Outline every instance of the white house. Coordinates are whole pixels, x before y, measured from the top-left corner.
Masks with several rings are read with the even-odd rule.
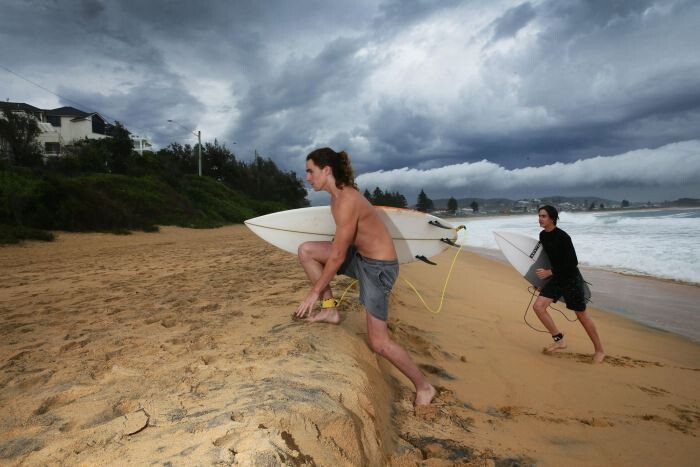
[[[134,149],[138,154],[142,155],[144,151],[152,151],[152,144],[147,138],[136,135],[130,134],[130,138],[131,138],[134,144]]]
[[[6,102],[0,102],[0,118],[4,118],[4,112],[18,113],[33,117],[36,119],[39,127],[40,133],[37,139],[41,147],[45,153],[57,153],[56,143],[60,145],[60,135],[55,131],[51,125],[46,122],[46,111],[24,103],[4,101]],[[0,139],[0,148],[4,148],[6,143]]]
[[[59,133],[63,144],[69,144],[82,139],[100,139],[108,137],[113,125],[109,124],[104,118],[97,113],[89,113],[81,111],[72,107],[62,107],[46,111],[46,121],[52,125]]]
[[[88,113],[69,106],[52,109],[40,109],[25,103],[7,102],[0,102],[0,118],[2,118],[2,111],[21,112],[36,118],[40,131],[37,139],[43,151],[46,156],[57,156],[61,154],[62,147],[84,139],[100,139],[111,137],[111,133],[114,126],[108,122],[98,113]],[[147,138],[129,134],[134,144],[134,150],[140,154],[148,150],[152,150],[152,144]],[[5,143],[0,139],[0,148]]]
[[[100,139],[109,137],[113,126],[97,113],[87,113],[71,107],[62,107],[50,110],[40,109],[25,103],[7,102],[0,102],[0,119],[2,111],[19,112],[32,116],[37,120],[40,132],[37,139],[43,151],[46,156],[55,156],[60,155],[62,146],[69,144],[82,139]]]

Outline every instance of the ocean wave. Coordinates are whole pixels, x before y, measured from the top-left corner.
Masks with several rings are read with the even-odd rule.
[[[571,235],[581,264],[630,274],[649,276],[700,284],[700,219],[698,210],[660,211],[628,212],[603,214],[591,213],[562,213],[558,226]],[[535,214],[527,216],[501,217],[473,220],[466,219],[467,231],[463,238],[465,245],[498,250],[492,231],[498,230],[511,231],[537,238],[540,230]]]

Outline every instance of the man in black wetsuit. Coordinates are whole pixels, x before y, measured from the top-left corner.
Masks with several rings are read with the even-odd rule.
[[[593,343],[595,351],[592,359],[593,363],[601,363],[605,357],[605,353],[594,323],[586,311],[586,303],[584,282],[578,267],[578,260],[570,236],[556,226],[558,218],[558,212],[553,206],[545,205],[538,210],[539,224],[543,229],[540,233],[540,241],[550,260],[552,269],[539,269],[535,272],[540,279],[550,279],[541,290],[533,308],[539,319],[552,335],[554,342],[543,349],[546,354],[567,348],[563,334],[559,331],[546,309],[549,305],[563,297],[566,303],[567,308],[576,312],[577,319],[582,325]]]

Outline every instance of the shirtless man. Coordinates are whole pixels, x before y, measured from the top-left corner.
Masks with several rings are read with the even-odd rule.
[[[547,307],[552,303],[563,297],[566,303],[567,308],[575,311],[577,318],[593,343],[594,347],[593,363],[601,363],[606,356],[594,322],[586,311],[586,303],[584,282],[578,267],[578,261],[571,239],[567,233],[557,227],[558,211],[553,206],[547,205],[539,208],[538,213],[539,224],[543,229],[540,233],[540,241],[551,262],[552,269],[537,269],[536,274],[541,279],[550,278],[541,290],[539,296],[532,307],[540,320],[551,334],[554,341],[542,351],[546,353],[552,353],[567,347],[564,337],[547,311]]]
[[[388,360],[414,383],[416,394],[414,404],[418,406],[430,404],[437,392],[410,357],[406,350],[390,339],[387,327],[389,296],[399,270],[397,256],[391,236],[373,207],[357,189],[348,155],[344,152],[337,153],[329,148],[321,148],[310,153],[306,159],[306,179],[316,191],[327,191],[331,196],[331,211],[337,226],[333,242],[324,241],[306,242],[299,247],[298,254],[300,262],[312,284],[312,288],[295,313],[300,318],[309,315],[308,321],[338,324],[341,320],[329,285],[337,272],[358,279],[360,286],[360,302],[365,306],[370,349]],[[322,299],[322,310],[312,317],[311,312],[318,299]]]

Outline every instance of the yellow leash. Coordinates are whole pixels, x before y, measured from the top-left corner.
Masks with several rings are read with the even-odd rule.
[[[464,240],[460,245],[453,259],[443,286],[440,302],[437,310],[434,310],[428,306],[422,296],[413,284],[409,281],[403,278],[402,279],[414,292],[427,310],[434,314],[440,313],[443,305],[445,293],[453,271],[457,258],[463,247]],[[322,308],[331,308],[339,305],[343,300],[349,289],[359,281],[353,280],[345,289],[339,300],[331,299],[333,298],[327,299],[321,301]],[[463,224],[454,229],[458,231],[466,228]]]
[[[421,295],[416,288],[411,282],[406,279],[402,278],[402,279],[414,292],[423,304],[426,309],[430,312],[434,314],[438,314],[441,310],[443,305],[446,289],[452,274],[457,258],[463,247],[463,243],[462,243],[456,253],[452,261],[448,274],[444,283],[438,307],[436,311],[429,307]]]

